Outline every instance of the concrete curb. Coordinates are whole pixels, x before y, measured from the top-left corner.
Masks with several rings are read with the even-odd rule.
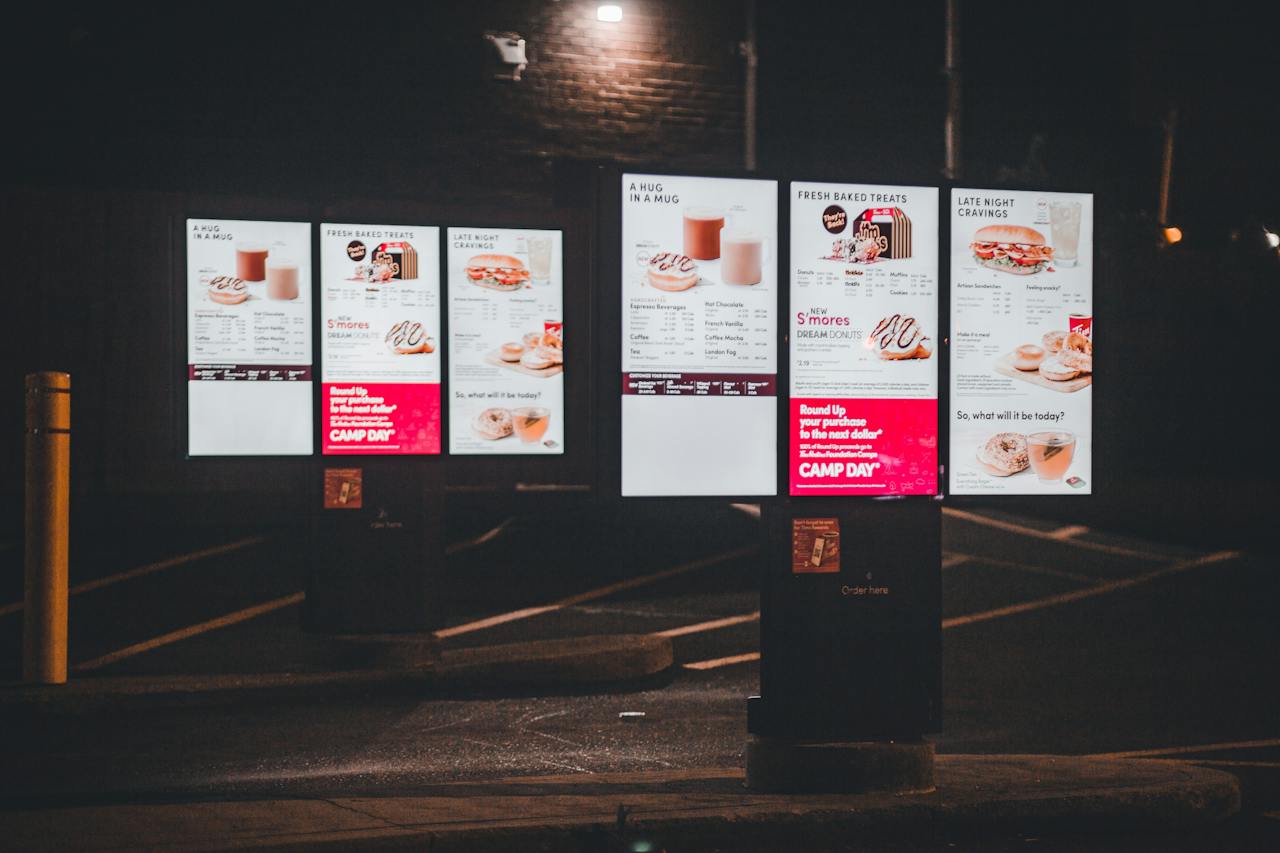
[[[671,639],[648,635],[606,635],[458,649],[438,654],[436,662],[407,666],[405,657],[381,651],[375,656],[386,668],[321,672],[74,678],[62,686],[9,685],[0,689],[0,712],[23,710],[57,713],[77,713],[107,707],[156,707],[221,704],[371,694],[446,696],[465,691],[570,690],[641,681],[665,672],[673,663]]]
[[[530,778],[436,785],[429,796],[181,803],[6,811],[7,839],[19,849],[99,849],[122,845],[146,849],[201,850],[249,849],[310,850],[430,849],[436,851],[703,849],[764,850],[849,849],[854,840],[876,850],[878,842],[937,844],[955,838],[1004,838],[1019,832],[1064,835],[1083,833],[1188,830],[1221,822],[1239,811],[1239,789],[1232,775],[1177,763],[1046,756],[943,756],[937,758],[937,790],[924,794],[800,795],[747,793],[742,772],[734,769]]]

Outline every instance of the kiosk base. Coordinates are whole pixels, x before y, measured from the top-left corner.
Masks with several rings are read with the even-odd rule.
[[[929,741],[807,742],[753,735],[748,737],[746,753],[746,776],[748,789],[761,792],[814,793],[926,793],[934,790],[934,745]]]

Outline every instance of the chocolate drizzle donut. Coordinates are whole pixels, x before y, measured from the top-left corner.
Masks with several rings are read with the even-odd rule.
[[[893,314],[881,320],[870,334],[867,343],[868,348],[876,348],[881,359],[928,358],[931,354],[930,338],[926,336],[915,318],[897,314]]]
[[[387,346],[394,352],[401,354],[408,354],[428,352],[434,351],[434,343],[426,333],[421,323],[406,320],[396,323],[387,334],[385,340]]]

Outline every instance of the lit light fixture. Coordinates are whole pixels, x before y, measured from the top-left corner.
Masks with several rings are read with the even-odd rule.
[[[622,6],[614,4],[603,4],[598,6],[597,11],[597,20],[602,22],[611,23],[619,23],[622,19]]]
[[[1264,232],[1265,238],[1269,246],[1273,249],[1280,248],[1280,234],[1277,234],[1269,230],[1264,228]]]
[[[1183,238],[1183,234],[1180,228],[1174,226],[1170,226],[1163,229],[1163,235],[1167,244],[1172,245],[1180,242]]]

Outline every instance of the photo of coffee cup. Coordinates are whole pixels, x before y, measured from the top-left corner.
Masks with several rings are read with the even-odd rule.
[[[267,298],[273,300],[293,300],[298,298],[299,292],[299,271],[297,263],[287,259],[273,259],[265,261],[265,273]]]
[[[264,245],[256,243],[239,243],[235,245],[236,261],[236,277],[248,282],[260,282],[266,279],[266,262],[269,252],[268,248]]]
[[[718,260],[721,255],[721,232],[725,225],[725,216],[722,210],[703,207],[691,207],[683,211],[683,253],[688,257],[699,260]]]

